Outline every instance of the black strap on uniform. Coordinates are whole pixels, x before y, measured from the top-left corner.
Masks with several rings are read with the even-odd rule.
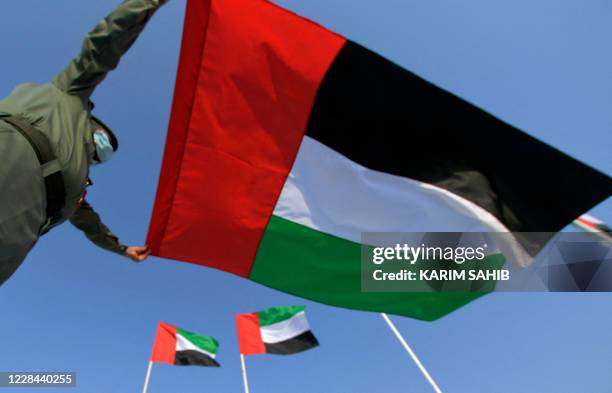
[[[43,133],[37,130],[27,121],[22,118],[8,114],[0,113],[0,119],[12,125],[18,131],[19,131],[30,144],[35,152],[42,169],[46,192],[47,205],[46,209],[47,221],[44,227],[48,228],[59,221],[61,218],[61,212],[65,205],[66,201],[66,194],[64,181],[60,166],[54,154],[48,139]]]

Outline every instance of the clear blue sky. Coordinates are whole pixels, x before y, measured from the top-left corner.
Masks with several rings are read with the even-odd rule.
[[[241,392],[242,386],[233,315],[275,305],[307,304],[310,322],[322,345],[316,350],[290,357],[259,356],[247,358],[252,393],[385,393],[431,392],[428,386],[378,314],[344,310],[304,301],[207,268],[152,258],[140,266],[96,248],[68,223],[43,238],[14,277],[0,289],[0,371],[77,371],[78,387],[72,390],[46,388],[45,392],[124,393],[140,392],[158,320],[219,338],[221,369],[155,365],[149,392]],[[279,0],[280,4],[359,42],[607,174],[612,174],[612,53],[610,49],[612,3],[600,0],[571,1],[481,0],[473,1],[359,0]],[[612,392],[612,294],[528,294],[500,293],[487,296],[432,324],[394,316],[399,327],[445,392],[579,392]],[[160,167],[178,55],[185,0],[171,0],[152,21],[131,52],[95,94],[96,112],[120,134],[122,149],[112,162],[94,169],[89,198],[108,224],[127,243],[142,244],[146,234]],[[7,95],[15,84],[27,81],[46,82],[78,52],[83,35],[120,0],[4,0],[0,14],[1,58],[0,96]],[[612,199],[592,210],[593,214],[612,223]],[[499,149],[499,160],[519,160],[492,140],[483,141],[483,148]]]

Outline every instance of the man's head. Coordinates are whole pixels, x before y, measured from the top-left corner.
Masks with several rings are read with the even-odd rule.
[[[116,137],[109,127],[104,124],[104,123],[94,116],[91,117],[95,126],[93,136],[94,146],[95,144],[94,161],[97,164],[106,162],[110,160],[113,154],[118,148],[118,141]]]

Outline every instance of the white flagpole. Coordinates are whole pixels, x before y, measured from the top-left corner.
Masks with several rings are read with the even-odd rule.
[[[149,382],[152,368],[153,362],[151,361],[149,361],[149,363],[146,375],[143,391],[143,393],[147,393],[148,387]]]
[[[401,343],[424,376],[431,385],[433,389],[436,393],[442,393],[442,392],[436,383],[411,348],[407,343],[388,316],[384,313],[380,313],[385,320],[393,332]]]
[[[245,393],[249,393],[249,389],[248,384],[246,369],[245,358],[243,354],[240,354],[242,369],[243,378]]]

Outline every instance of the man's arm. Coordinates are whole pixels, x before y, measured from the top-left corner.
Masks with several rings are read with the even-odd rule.
[[[70,219],[70,222],[77,228],[83,232],[88,239],[98,246],[104,249],[121,255],[126,256],[135,261],[142,261],[147,258],[150,252],[148,247],[132,247],[126,246],[120,243],[118,237],[111,232],[101,221],[99,216],[87,201],[84,201],[79,208]]]
[[[141,32],[150,18],[167,0],[124,0],[122,4],[95,27],[85,38],[81,52],[64,70],[53,79],[52,83],[60,89],[70,94],[79,95],[86,103],[96,87],[106,76],[108,72],[116,68],[122,55],[130,48]]]

